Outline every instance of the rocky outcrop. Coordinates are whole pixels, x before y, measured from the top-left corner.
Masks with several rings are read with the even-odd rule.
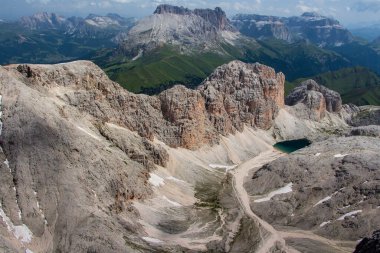
[[[259,64],[246,64],[237,60],[216,69],[214,73],[207,78],[197,90],[191,90],[182,86],[176,86],[153,97],[132,94],[108,79],[104,72],[90,62],[81,62],[51,66],[43,65],[22,65],[10,67],[21,74],[23,81],[41,91],[50,92],[57,92],[56,87],[64,93],[58,96],[69,104],[94,116],[100,123],[109,122],[123,126],[150,140],[158,139],[173,147],[182,147],[194,149],[206,144],[213,144],[218,142],[220,134],[225,135],[243,130],[244,125],[266,129],[270,128],[274,119],[284,104],[283,96],[284,88],[284,74],[275,72],[272,68]]]
[[[194,14],[198,15],[212,24],[219,30],[223,31],[224,30],[235,31],[235,29],[231,24],[227,17],[225,12],[219,7],[217,7],[213,10],[209,9],[196,9],[194,10]]]
[[[356,136],[367,136],[376,137],[380,137],[380,125],[371,125],[367,126],[355,127],[351,129],[349,135]]]
[[[298,17],[280,17],[257,15],[238,14],[232,18],[232,22],[242,34],[259,39],[267,39],[274,38],[284,40],[288,42],[293,42],[299,40],[305,40],[322,47],[329,46],[339,46],[353,41],[353,35],[338,22],[337,20],[311,12],[307,12]]]
[[[359,126],[376,125],[380,125],[380,107],[378,106],[361,106],[363,107],[359,107],[357,112],[355,113],[353,117],[351,117],[349,123],[354,126]]]
[[[276,74],[272,68],[259,64],[245,64],[238,61],[235,61],[217,68],[198,88],[205,98],[207,111],[209,115],[208,117],[216,129],[223,134],[227,134],[236,130],[242,131],[244,124],[254,127],[258,127],[264,129],[269,129],[272,125],[273,120],[277,116],[278,112],[284,105],[284,82],[285,78],[282,73]]]
[[[24,252],[30,247],[35,252],[133,252],[135,248],[143,245],[151,252],[145,242],[136,238],[135,231],[141,231],[141,226],[136,222],[138,215],[132,204],[133,199],[142,199],[152,194],[152,190],[148,182],[150,169],[141,162],[133,158],[133,154],[121,151],[111,140],[104,137],[97,129],[97,123],[88,113],[82,113],[76,108],[71,106],[59,96],[59,91],[69,92],[74,86],[87,83],[81,89],[90,89],[90,77],[80,76],[80,65],[68,65],[55,68],[30,66],[31,77],[24,76],[15,69],[6,69],[0,66],[0,93],[2,97],[2,122],[0,160],[1,181],[0,188],[1,203],[0,208],[0,249],[5,244],[10,252]],[[154,161],[154,154],[158,153],[159,147],[153,149],[154,144],[146,140],[141,152]],[[138,136],[127,143],[130,150],[142,142]],[[137,245],[126,245],[126,241],[134,241]],[[133,135],[123,132],[123,137]],[[45,78],[51,76],[51,82]],[[43,69],[50,73],[45,75]]]
[[[302,83],[291,92],[285,99],[285,103],[290,106],[295,106],[299,104],[303,104],[305,108],[299,108],[299,116],[308,118],[315,121],[319,121],[325,117],[326,111],[332,113],[340,113],[342,109],[342,99],[338,93],[318,84],[313,80],[310,79]]]
[[[367,237],[361,240],[359,244],[357,246],[354,252],[355,253],[375,253],[380,252],[380,230],[378,230],[373,233],[372,237],[368,238]]]
[[[329,138],[323,141],[317,142],[308,147],[281,158],[264,166],[250,177],[252,178],[246,181],[245,186],[252,197],[251,207],[253,211],[272,224],[295,227],[305,230],[312,230],[325,237],[356,241],[368,235],[380,226],[378,215],[380,200],[378,196],[379,192],[380,161],[377,154],[380,146],[380,138],[356,136],[350,137]],[[277,194],[270,198],[258,201],[277,189]],[[287,185],[289,190],[278,190]]]

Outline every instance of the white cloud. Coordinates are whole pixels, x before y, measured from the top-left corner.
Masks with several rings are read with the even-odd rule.
[[[297,5],[296,4],[296,8],[300,11],[305,12],[318,12],[319,10],[320,9],[316,7],[312,7],[310,6],[305,4],[304,1],[299,1]]]
[[[46,4],[50,2],[50,0],[25,0],[27,4],[28,2],[29,4],[37,2],[38,3]]]

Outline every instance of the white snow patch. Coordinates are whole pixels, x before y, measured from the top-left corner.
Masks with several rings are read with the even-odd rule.
[[[174,206],[178,207],[183,206],[177,202],[173,201],[169,199],[165,196],[162,197],[162,198]]]
[[[326,225],[331,223],[331,220],[329,220],[329,221],[321,223],[320,226],[320,227],[324,227]]]
[[[142,237],[142,239],[148,242],[160,244],[161,243],[162,243],[164,242],[160,240],[155,238],[147,237]]]
[[[164,179],[157,175],[153,173],[150,173],[149,183],[153,184],[152,185],[157,187],[165,185],[164,180]]]
[[[226,172],[235,168],[238,165],[230,165],[232,166],[228,165],[213,164],[209,164],[209,168],[210,167],[214,169],[225,169],[226,171]]]
[[[186,183],[186,181],[182,180],[179,179],[172,176],[168,176],[170,177],[166,177],[166,179],[178,182],[182,183]]]
[[[141,48],[138,53],[132,60],[132,61],[136,61],[137,59],[141,58],[142,54],[143,54],[143,50]]]
[[[254,202],[258,202],[256,203],[268,201],[273,197],[276,195],[288,193],[293,191],[292,190],[293,183],[290,183],[285,186],[279,189],[273,191],[268,194],[267,197],[255,200]]]
[[[349,217],[362,212],[362,210],[358,210],[350,212],[346,214],[345,214],[337,219],[338,220],[340,221],[345,219],[345,217]]]
[[[232,45],[235,45],[235,41],[237,40],[238,36],[238,34],[233,32],[227,31],[222,31],[222,36],[225,40],[228,43]]]
[[[316,157],[318,157],[322,154],[320,153],[315,154]]]
[[[328,196],[326,197],[315,204],[314,207],[323,203],[331,199],[332,197],[333,196]]]
[[[79,126],[77,126],[77,128],[93,138],[99,141],[102,139],[100,138],[94,134],[83,128]]]
[[[348,154],[337,154],[333,156],[336,158],[342,158],[346,156],[348,156]]]
[[[96,22],[90,19],[86,19],[85,22],[90,25],[95,26],[99,26]]]
[[[11,233],[19,240],[24,243],[30,243],[32,239],[33,234],[25,224],[19,225],[20,226],[15,226],[13,223],[5,213],[1,207],[0,208],[0,215],[3,221],[6,225],[9,232],[13,232]]]
[[[95,198],[97,198],[97,195],[95,191],[93,190],[91,190]]]
[[[30,249],[26,249],[25,252],[26,253],[33,253]]]
[[[7,167],[9,169],[10,173],[12,172],[10,168],[8,159],[7,158],[4,162],[4,163]]]

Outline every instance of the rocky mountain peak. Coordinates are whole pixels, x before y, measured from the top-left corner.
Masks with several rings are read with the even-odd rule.
[[[213,10],[209,9],[196,9],[195,8],[194,13],[199,16],[206,20],[212,24],[220,30],[234,30],[229,21],[227,17],[225,12],[219,7],[217,7]]]
[[[316,12],[306,12],[304,13],[300,16],[305,17],[321,17],[323,16]]]
[[[192,13],[192,11],[186,8],[181,6],[182,7],[167,4],[163,4],[158,6],[157,5],[156,11],[155,9],[154,14],[164,14],[168,13],[180,15],[188,15]]]
[[[217,68],[195,91],[179,85],[163,92],[157,96],[136,95],[128,92],[117,84],[110,81],[102,70],[93,63],[85,61],[79,61],[66,64],[50,65],[13,65],[6,68],[16,72],[32,87],[50,94],[56,92],[55,87],[67,91],[67,103],[94,116],[101,121],[110,121],[136,132],[141,136],[152,140],[156,138],[173,147],[182,147],[192,149],[197,148],[204,144],[213,144],[218,142],[219,135],[226,135],[243,130],[244,125],[266,129],[270,128],[279,111],[284,105],[284,75],[267,66],[259,64],[249,64],[238,61],[234,61]]]
[[[32,30],[39,29],[55,29],[59,28],[64,25],[65,21],[67,20],[63,17],[55,13],[40,12],[35,14],[31,16],[26,16],[21,18],[19,23],[23,26]]]
[[[198,88],[205,98],[206,104],[206,108],[210,115],[209,118],[215,124],[217,129],[223,129],[223,133],[233,132],[233,129],[242,130],[244,124],[255,126],[265,129],[270,128],[274,119],[278,112],[284,105],[284,84],[285,78],[282,73],[276,73],[274,69],[260,64],[247,64],[240,61],[233,61],[216,69]]]
[[[292,106],[299,104],[306,106],[307,113],[309,118],[310,119],[318,121],[325,117],[326,111],[332,113],[337,113],[341,112],[342,108],[342,100],[340,94],[321,85],[320,85],[310,78],[309,80],[303,82],[297,87],[286,97],[285,102],[287,105]]]
[[[209,51],[213,50],[221,52],[221,44],[233,44],[239,38],[239,34],[227,18],[225,13],[221,8],[209,9],[200,9],[190,10],[183,7],[179,7],[170,5],[159,5],[153,15],[152,15],[141,20],[129,31],[127,40],[120,46],[120,50],[132,58],[141,55],[141,51],[145,52],[153,50],[164,45],[168,45],[173,46],[182,53],[189,53],[203,51]]]
[[[214,10],[210,9],[197,9],[193,10],[193,11],[187,8],[183,7],[175,6],[167,4],[162,4],[164,5],[159,5],[154,12],[154,14],[168,14],[185,15],[189,15],[193,14],[198,16],[202,18],[210,23],[220,30],[224,30],[225,29],[230,30],[234,30],[232,26],[230,24],[225,12],[219,7],[216,7]]]

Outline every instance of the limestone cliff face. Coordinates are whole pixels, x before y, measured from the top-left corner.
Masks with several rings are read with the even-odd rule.
[[[159,96],[161,104],[162,117],[170,124],[174,124],[174,127],[171,127],[173,136],[171,137],[176,141],[175,145],[190,148],[196,147],[201,143],[212,143],[218,139],[217,132],[212,127],[207,118],[207,113],[205,107],[205,100],[199,92],[194,90],[190,90],[183,86],[176,86],[169,90],[162,92]]]
[[[210,9],[198,9],[192,10],[182,7],[175,6],[166,4],[162,4],[157,7],[154,13],[155,14],[168,14],[185,15],[189,15],[194,14],[202,18],[210,23],[219,30],[230,30],[232,31],[236,29],[230,24],[230,23],[226,15],[226,14],[221,8],[217,7],[214,10]]]
[[[282,17],[248,14],[238,14],[232,18],[232,22],[242,34],[259,39],[263,39],[274,38],[291,42],[302,40],[305,40],[315,44],[321,47],[332,46],[340,46],[349,43],[353,41],[353,35],[336,20],[331,18],[320,15],[317,13],[307,12],[300,16],[288,17]]]
[[[319,121],[325,117],[327,111],[333,113],[337,113],[341,112],[342,108],[342,101],[339,93],[338,93],[318,84],[313,80],[307,80],[294,89],[285,99],[286,104],[292,106],[299,104],[305,105],[306,109],[305,109],[309,119]]]
[[[220,134],[225,135],[243,130],[244,125],[265,129],[269,129],[280,108],[284,107],[284,77],[282,73],[276,74],[272,68],[258,64],[246,64],[238,61],[234,61],[219,68],[196,90],[191,90],[182,86],[176,86],[156,96],[137,95],[129,92],[107,78],[103,71],[90,62],[80,62],[50,66],[44,65],[22,65],[10,67],[14,71],[21,73],[26,83],[38,89],[55,95],[70,105],[90,114],[100,123],[109,122],[123,126],[151,140],[155,137],[173,147],[181,147],[194,149],[206,144],[213,144],[218,142]]]
[[[284,105],[284,82],[285,78],[282,73],[276,74],[272,68],[259,64],[245,64],[238,61],[234,61],[216,69],[214,73],[203,82],[199,89],[205,98],[206,104],[206,108],[209,114],[209,119],[217,130],[223,134],[228,134],[237,130],[242,131],[244,124],[254,127],[258,127],[264,129],[269,129],[272,125],[272,123],[278,112]]]

